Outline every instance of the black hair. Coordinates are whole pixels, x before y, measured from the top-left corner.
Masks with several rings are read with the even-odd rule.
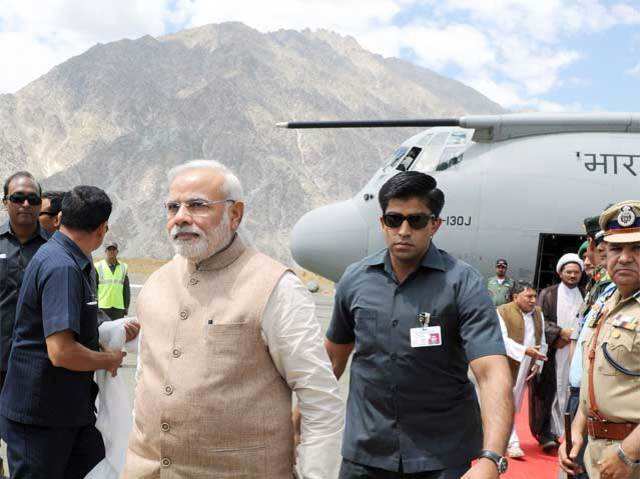
[[[41,186],[35,178],[30,172],[26,171],[19,171],[14,173],[7,178],[4,183],[4,198],[6,199],[9,194],[9,187],[11,183],[14,179],[21,178],[27,178],[32,180],[35,184],[39,195],[42,193]]]
[[[510,288],[508,297],[513,301],[513,296],[522,292],[527,289],[531,289],[536,291],[536,289],[531,282],[524,280],[519,280],[514,282],[513,286]]]
[[[112,204],[107,194],[100,188],[93,186],[83,186],[75,186],[72,190],[65,194],[62,200],[62,214],[61,225],[71,229],[89,232],[93,232],[102,224],[108,220],[112,210]]]
[[[385,213],[391,199],[401,199],[418,198],[425,204],[436,217],[438,217],[444,206],[445,199],[442,191],[436,188],[437,182],[433,177],[417,171],[405,171],[397,174],[385,182],[380,189],[378,197],[382,212]]]
[[[45,191],[41,195],[43,199],[48,199],[50,202],[50,213],[57,215],[61,211],[62,207],[62,199],[66,192],[62,191]]]

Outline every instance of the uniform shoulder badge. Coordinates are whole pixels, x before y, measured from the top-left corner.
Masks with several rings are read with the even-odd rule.
[[[627,227],[631,226],[635,223],[636,219],[636,214],[633,209],[630,205],[624,205],[621,209],[618,215],[617,220],[618,224],[623,227]]]

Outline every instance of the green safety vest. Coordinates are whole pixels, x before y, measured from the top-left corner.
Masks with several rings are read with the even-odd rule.
[[[119,262],[116,267],[113,273],[105,259],[95,263],[95,267],[98,274],[98,307],[102,309],[115,308],[125,310],[124,301],[124,284],[127,273],[127,264]]]

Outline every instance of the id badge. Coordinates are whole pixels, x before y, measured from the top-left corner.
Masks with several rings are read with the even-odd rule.
[[[442,341],[441,326],[432,326],[430,327],[418,327],[410,329],[410,339],[412,348],[425,347],[433,347],[442,345]]]

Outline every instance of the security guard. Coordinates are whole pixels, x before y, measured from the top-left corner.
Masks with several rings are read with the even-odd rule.
[[[509,292],[515,284],[512,279],[506,275],[508,264],[506,260],[501,258],[496,261],[496,275],[488,280],[487,284],[487,288],[494,304],[497,307],[503,304],[509,303],[512,300],[509,297]]]
[[[112,320],[123,318],[127,315],[130,302],[130,286],[128,274],[128,265],[123,262],[119,262],[117,257],[118,251],[118,245],[114,242],[106,243],[105,252],[106,252],[105,259],[95,263],[97,277],[98,297],[99,308]]]
[[[97,387],[93,380],[95,370],[104,369],[115,375],[125,353],[118,351],[100,350],[98,339],[97,306],[92,278],[93,270],[89,255],[102,243],[111,209],[111,201],[101,189],[90,186],[76,186],[63,200],[61,229],[34,255],[25,272],[16,310],[16,323],[5,386],[0,395],[0,424],[3,436],[7,443],[7,455],[12,479],[82,479],[105,455],[103,439],[95,426],[96,417],[94,411]]]
[[[441,224],[440,213],[444,205],[444,194],[436,187],[436,181],[424,173],[409,171],[398,173],[380,188],[381,226],[388,247],[348,267],[337,287],[333,316],[325,343],[337,378],[342,374],[353,350],[340,479],[366,477],[375,479],[408,477],[436,479],[458,479],[466,474],[474,458],[480,457],[469,473],[469,477],[493,479],[506,470],[506,459],[502,457],[511,431],[513,404],[510,373],[498,319],[480,274],[469,266],[436,247],[431,240]],[[474,388],[467,376],[469,365],[476,377],[481,397],[483,424]]]
[[[588,433],[588,443],[584,463],[590,479],[625,478],[640,479],[640,389],[639,385],[640,371],[640,268],[640,201],[625,201],[608,208],[600,217],[600,224],[607,247],[607,272],[618,289],[590,317],[590,321],[585,325],[591,329],[583,341],[583,376],[580,397],[580,407],[572,426],[573,447],[568,458],[564,444],[560,449],[560,463],[564,470],[572,474],[580,471],[575,459],[583,442],[583,434]]]

